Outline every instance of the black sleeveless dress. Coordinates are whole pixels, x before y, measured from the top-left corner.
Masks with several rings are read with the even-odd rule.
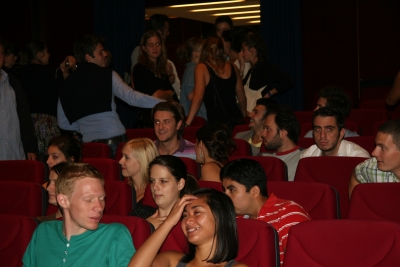
[[[235,259],[231,260],[228,262],[227,263],[224,267],[231,267],[236,263],[238,263],[234,260]],[[186,267],[187,264],[180,261],[177,265],[176,267]]]

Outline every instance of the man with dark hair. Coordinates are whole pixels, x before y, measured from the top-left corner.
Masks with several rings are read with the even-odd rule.
[[[21,160],[25,159],[32,160],[36,160],[38,151],[37,142],[34,132],[34,128],[30,113],[28,102],[24,91],[20,82],[13,76],[8,74],[2,69],[5,61],[5,44],[0,40],[0,97],[1,101],[0,108],[0,119],[1,123],[0,132],[0,160]]]
[[[392,120],[386,122],[379,127],[375,141],[376,145],[371,158],[358,165],[353,172],[350,180],[349,189],[350,196],[355,186],[360,183],[398,182],[400,182],[400,120]]]
[[[232,19],[228,16],[224,15],[222,16],[218,16],[215,21],[216,34],[219,38],[221,37],[223,32],[227,30],[233,29],[233,24]]]
[[[250,130],[242,132],[237,133],[234,138],[246,140],[250,145],[252,149],[252,155],[254,156],[258,154],[260,150],[261,146],[263,142],[262,136],[263,128],[266,116],[268,106],[272,104],[276,104],[275,101],[268,98],[261,98],[257,100],[256,105],[248,116],[250,120],[249,126]]]
[[[130,105],[145,108],[153,108],[155,104],[163,100],[152,97],[133,90],[123,82],[119,75],[114,71],[105,67],[106,63],[106,53],[100,39],[92,35],[86,35],[75,43],[74,48],[74,55],[77,61],[77,69],[67,77],[60,91],[60,96],[57,113],[58,124],[61,129],[78,132],[82,134],[82,138],[84,142],[96,142],[105,143],[110,146],[113,158],[119,143],[127,140],[124,127],[120,121],[116,111],[114,95]]]
[[[185,117],[182,105],[174,101],[158,103],[152,110],[152,119],[154,124],[154,128],[157,139],[155,142],[157,148],[160,155],[173,155],[181,157],[186,157],[196,159],[195,149],[195,145],[182,137],[185,125],[183,121]]]
[[[351,109],[351,101],[349,97],[346,92],[342,89],[338,87],[330,86],[326,86],[319,91],[319,97],[316,108],[313,110],[315,111],[323,107],[328,107],[333,108],[341,112],[344,118],[348,117],[350,113]],[[356,132],[352,132],[346,128],[344,137],[348,137],[359,136]],[[311,138],[313,130],[309,130],[304,137]]]
[[[166,40],[170,33],[169,31],[170,25],[168,16],[164,14],[154,14],[149,18],[148,25],[148,30],[154,30],[158,32],[163,40],[165,46]],[[167,70],[170,81],[178,97],[180,97],[180,82],[179,78],[177,74],[176,68],[173,62],[167,59],[168,63]],[[140,46],[136,46],[133,51],[131,55],[131,73],[133,68],[138,62],[139,54],[140,50]],[[131,82],[133,88],[133,82]]]
[[[277,231],[279,236],[280,260],[282,265],[283,259],[290,227],[303,221],[311,220],[308,214],[299,204],[289,200],[279,199],[272,193],[268,196],[267,185],[267,177],[265,172],[261,165],[257,161],[249,159],[239,159],[227,163],[221,170],[220,176],[225,194],[231,198],[235,207],[236,214],[241,218],[247,218],[260,220],[271,224]]]
[[[70,266],[127,266],[135,250],[130,233],[124,225],[114,223],[110,224],[104,224],[100,223],[105,207],[104,179],[97,169],[87,164],[81,163],[70,163],[62,169],[56,183],[56,198],[62,213],[62,221],[56,220],[41,223],[35,231],[23,257],[23,266],[57,266],[61,265]]]
[[[269,151],[276,151],[273,153],[262,153],[261,156],[271,156],[279,158],[286,163],[288,176],[288,181],[293,181],[299,159],[303,149],[296,145],[297,143],[300,132],[300,126],[294,113],[289,107],[278,105],[270,105],[268,108],[267,115],[264,124],[262,135],[265,148]]]
[[[367,151],[358,145],[352,142],[344,140],[345,129],[344,128],[344,118],[342,113],[338,110],[327,107],[323,107],[313,112],[313,137],[316,144],[303,151],[300,158],[308,157],[331,156],[338,156],[361,157],[369,158],[370,156]]]

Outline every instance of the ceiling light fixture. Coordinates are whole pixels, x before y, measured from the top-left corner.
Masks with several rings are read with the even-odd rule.
[[[210,12],[220,10],[238,9],[243,9],[247,8],[260,7],[260,5],[258,4],[254,5],[250,5],[240,6],[234,6],[226,7],[216,8],[200,9],[190,10],[190,12]]]
[[[250,16],[236,17],[232,18],[232,20],[238,20],[247,19],[260,18],[260,15],[256,15],[258,16]]]
[[[226,16],[233,15],[247,14],[252,13],[260,13],[260,10],[250,10],[252,11],[248,11],[234,12],[220,13],[216,14],[212,14],[212,16],[221,16],[228,15]]]
[[[257,23],[260,23],[260,20],[257,20],[253,21],[249,21],[246,23],[255,23],[253,24]]]
[[[224,4],[228,4],[238,2],[243,2],[246,0],[233,0],[231,1],[225,1],[215,2],[201,3],[185,4],[177,5],[167,6],[170,8],[178,8],[185,7],[198,6],[211,5]]]

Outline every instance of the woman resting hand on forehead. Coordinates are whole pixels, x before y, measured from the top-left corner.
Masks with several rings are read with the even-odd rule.
[[[127,267],[144,266],[164,267],[171,266],[183,267],[189,264],[192,266],[207,266],[246,267],[246,264],[239,263],[234,260],[238,252],[238,242],[237,229],[234,206],[230,198],[221,192],[211,189],[202,188],[196,191],[191,195],[186,195],[177,201],[167,218],[136,252]],[[189,253],[187,254],[175,251],[168,251],[157,254],[164,241],[173,227],[178,223],[181,218],[181,227],[189,242]]]

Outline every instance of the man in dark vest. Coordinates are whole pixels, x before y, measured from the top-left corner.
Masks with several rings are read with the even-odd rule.
[[[119,75],[114,71],[105,67],[107,54],[99,38],[92,35],[87,35],[75,42],[73,52],[77,62],[77,69],[67,77],[60,92],[60,97],[58,105],[58,124],[61,129],[78,132],[82,134],[82,138],[84,142],[99,142],[108,144],[111,148],[112,153],[112,157],[114,157],[118,144],[127,140],[124,127],[120,121],[116,111],[114,95],[130,105],[145,108],[152,108],[162,100],[135,91],[123,82]]]

